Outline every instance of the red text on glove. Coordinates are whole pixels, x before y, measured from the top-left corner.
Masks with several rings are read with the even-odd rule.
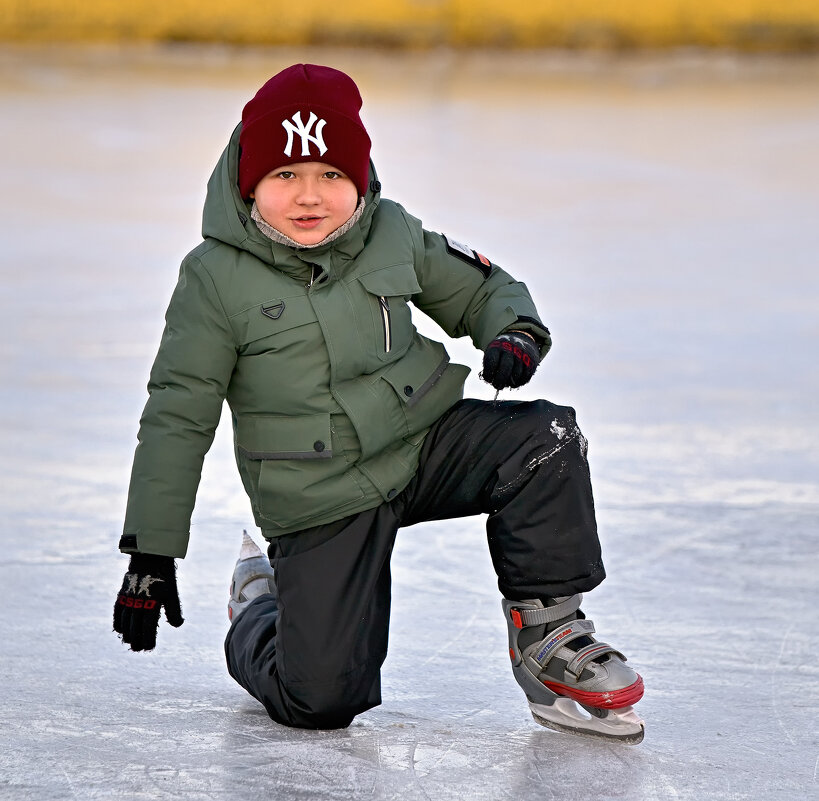
[[[136,609],[143,609],[150,610],[154,608],[157,602],[155,600],[134,598],[134,597],[123,595],[119,595],[117,604]]]
[[[503,342],[492,343],[491,347],[499,347],[509,352],[513,353],[514,356],[520,360],[528,367],[531,365],[531,359],[524,351],[508,342],[503,341]]]

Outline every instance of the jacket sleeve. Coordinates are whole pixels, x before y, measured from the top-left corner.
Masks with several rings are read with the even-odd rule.
[[[414,303],[437,322],[452,337],[470,336],[476,348],[483,350],[500,332],[511,329],[525,330],[534,335],[541,344],[541,357],[547,353],[551,346],[550,332],[542,322],[526,286],[498,267],[468,248],[453,247],[443,235],[423,230],[423,259],[416,259],[416,270],[422,291],[412,299]]]
[[[182,265],[178,281],[166,314],[166,324],[148,384],[149,398],[142,414],[131,477],[123,535],[119,549],[184,558],[187,548],[191,518],[205,454],[211,446],[237,355],[232,332],[211,277],[196,258],[188,257]]]

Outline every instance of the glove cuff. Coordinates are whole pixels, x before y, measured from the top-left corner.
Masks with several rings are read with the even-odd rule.
[[[507,329],[501,333],[522,335],[530,339],[534,343],[540,347],[540,344],[532,333],[518,329],[511,328],[513,329]]]
[[[551,347],[552,342],[549,330],[538,320],[533,317],[518,317],[516,321],[505,328],[501,333],[507,333],[511,332],[528,334],[534,338],[537,347],[540,353],[541,360],[547,354]]]

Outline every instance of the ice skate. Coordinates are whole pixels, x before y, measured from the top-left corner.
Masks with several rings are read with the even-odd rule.
[[[243,540],[232,578],[230,599],[228,606],[228,617],[232,621],[247,607],[252,600],[265,593],[275,593],[274,572],[268,558],[247,533],[243,530]]]
[[[643,679],[625,663],[626,657],[607,644],[598,642],[591,636],[595,630],[593,623],[583,618],[579,610],[582,594],[550,600],[555,605],[545,605],[539,600],[515,601],[503,599],[503,607],[509,630],[509,643],[514,675],[526,694],[533,717],[542,725],[558,731],[602,738],[630,744],[642,742],[645,724],[632,707],[643,695]]]

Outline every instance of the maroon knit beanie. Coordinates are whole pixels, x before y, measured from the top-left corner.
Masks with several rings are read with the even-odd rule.
[[[308,64],[296,64],[280,72],[267,81],[244,107],[240,139],[239,186],[242,197],[248,197],[262,178],[273,170],[291,163],[315,161],[330,164],[346,174],[355,184],[361,197],[366,193],[369,180],[369,156],[371,142],[359,116],[362,100],[357,86],[349,76],[333,68]]]

